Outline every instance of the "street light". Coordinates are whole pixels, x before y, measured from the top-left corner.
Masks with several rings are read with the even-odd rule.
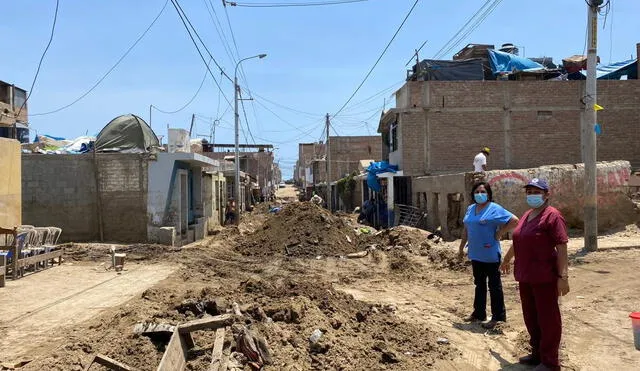
[[[239,226],[240,220],[240,213],[239,208],[241,204],[240,201],[240,173],[239,146],[239,119],[238,104],[240,88],[238,85],[237,74],[238,68],[243,61],[250,59],[257,58],[261,59],[267,57],[266,53],[245,58],[238,61],[235,67],[234,74],[234,102],[235,124],[235,178],[234,191],[236,203],[235,218],[235,224]]]

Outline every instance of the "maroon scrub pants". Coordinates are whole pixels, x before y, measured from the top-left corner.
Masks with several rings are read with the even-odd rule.
[[[530,344],[532,348],[532,354],[540,359],[542,364],[554,370],[560,370],[559,353],[559,349],[561,338],[562,326],[558,300],[557,282],[552,283],[533,284],[529,283],[519,283],[519,288],[524,320],[530,337]]]

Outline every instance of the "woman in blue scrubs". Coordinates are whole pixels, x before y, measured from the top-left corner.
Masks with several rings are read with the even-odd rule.
[[[459,259],[464,257],[464,247],[468,244],[468,256],[472,263],[475,288],[474,311],[466,320],[471,321],[485,321],[487,316],[486,311],[487,281],[489,289],[492,315],[491,320],[482,325],[486,328],[493,328],[497,323],[506,321],[506,311],[500,273],[501,254],[500,241],[504,235],[513,230],[518,225],[518,218],[498,204],[494,202],[490,185],[484,181],[473,185],[471,196],[475,202],[468,207],[463,221],[465,226],[459,249]]]

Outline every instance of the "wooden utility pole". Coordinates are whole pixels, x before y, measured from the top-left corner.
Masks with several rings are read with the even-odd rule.
[[[582,139],[583,159],[585,166],[584,197],[584,247],[586,251],[593,251],[597,250],[597,195],[596,166],[597,152],[595,127],[597,123],[597,113],[596,109],[597,99],[596,65],[597,61],[597,21],[598,11],[604,0],[589,0],[588,7],[588,40],[587,63],[587,74],[584,103],[585,105],[582,126]]]
[[[326,171],[327,195],[327,207],[329,211],[332,211],[332,196],[330,175],[331,173],[331,161],[329,144],[330,124],[330,120],[328,112],[326,115],[326,133],[325,156]]]

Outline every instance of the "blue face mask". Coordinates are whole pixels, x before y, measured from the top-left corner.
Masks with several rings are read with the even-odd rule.
[[[528,205],[533,208],[537,208],[543,205],[545,201],[542,194],[532,194],[526,196],[526,200]]]
[[[474,199],[476,203],[481,204],[483,204],[487,202],[488,200],[488,194],[486,193],[475,193],[474,195]]]

